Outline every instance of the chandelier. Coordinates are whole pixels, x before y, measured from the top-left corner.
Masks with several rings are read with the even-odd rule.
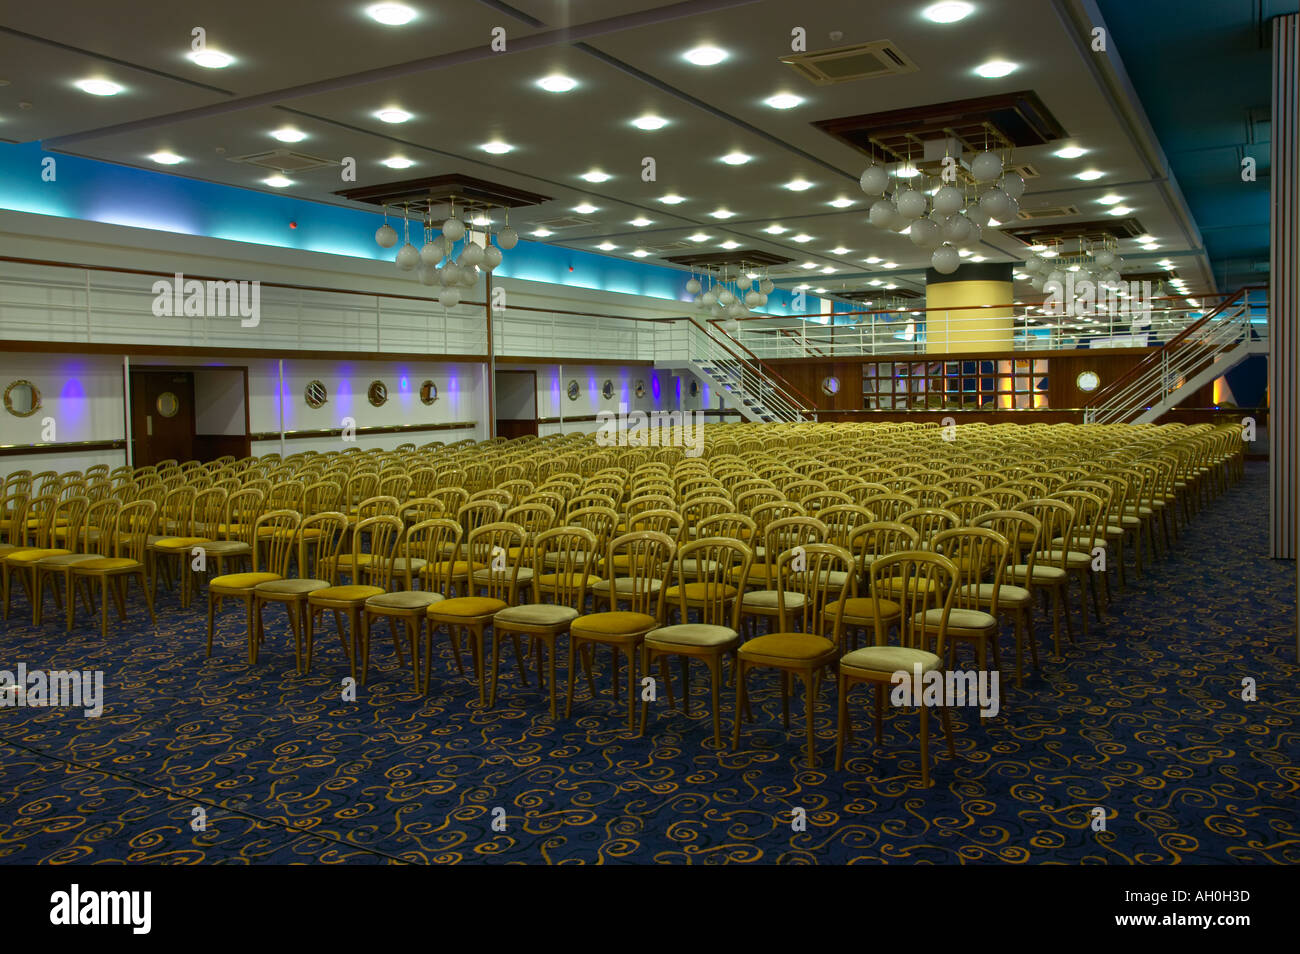
[[[714,318],[727,319],[722,327],[729,332],[739,331],[740,319],[751,316],[753,310],[765,307],[769,296],[775,286],[766,273],[753,270],[742,263],[734,269],[725,266],[717,270],[702,270],[698,279],[693,272],[686,285],[686,292],[697,297],[693,300],[701,313],[708,313]]]
[[[1037,254],[1025,261],[1024,271],[1029,274],[1031,287],[1036,291],[1052,290],[1049,286],[1064,287],[1073,275],[1071,286],[1075,289],[1076,297],[1082,297],[1085,282],[1090,282],[1097,288],[1105,289],[1118,287],[1121,282],[1121,269],[1124,263],[1118,252],[1118,243],[1114,237],[1110,236],[1095,242],[1078,237],[1073,243],[1060,240],[1030,246]]]

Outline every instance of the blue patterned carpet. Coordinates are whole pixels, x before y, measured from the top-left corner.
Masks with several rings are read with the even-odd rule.
[[[104,669],[106,708],[98,720],[69,709],[0,708],[0,861],[57,863],[338,862],[718,863],[722,862],[1293,863],[1300,861],[1297,809],[1300,691],[1295,676],[1295,565],[1266,559],[1266,471],[1252,463],[1243,482],[1195,519],[1171,557],[1116,598],[1110,614],[1055,662],[1039,615],[1043,671],[1019,690],[1007,679],[1000,714],[980,726],[972,708],[957,712],[957,759],[948,759],[936,721],[934,788],[918,789],[917,718],[911,709],[888,714],[883,748],[872,745],[868,695],[855,699],[857,736],[844,772],[834,773],[834,692],[823,692],[818,713],[819,769],[809,772],[802,751],[803,699],[795,695],[790,734],[782,728],[776,679],[754,676],[755,723],[746,725],[739,752],[713,748],[703,668],[696,671],[693,717],[660,705],[645,739],[627,736],[621,699],[591,698],[580,679],[573,721],[551,722],[535,678],[523,689],[508,650],[498,709],[480,710],[474,685],[456,675],[449,649],[434,664],[434,687],[427,700],[414,695],[383,631],[376,638],[370,683],[352,704],[339,701],[346,663],[335,638],[321,641],[311,677],[295,676],[291,643],[268,612],[268,643],[256,668],[245,664],[240,612],[228,603],[213,659],[205,661],[202,610],[182,612],[171,595],[163,598],[156,630],[135,596],[129,621],[104,641],[86,624],[70,639],[55,622],[35,631],[20,599],[0,638],[0,669]],[[791,831],[793,807],[807,810],[806,831]],[[1258,702],[1241,701],[1242,680],[1257,682]],[[1089,825],[1096,807],[1107,812],[1104,833]],[[724,689],[724,731],[730,727],[732,691]],[[504,809],[506,831],[493,831],[494,809]],[[201,807],[207,830],[190,827]]]

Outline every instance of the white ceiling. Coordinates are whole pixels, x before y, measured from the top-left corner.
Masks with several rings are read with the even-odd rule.
[[[1069,139],[1015,153],[1042,174],[1029,182],[1021,208],[1075,204],[1085,220],[1104,215],[1099,196],[1117,193],[1162,248],[1145,253],[1128,241],[1121,250],[1132,271],[1154,271],[1156,260],[1171,258],[1194,292],[1213,290],[1198,235],[1180,195],[1143,141],[1141,106],[1115,92],[1113,57],[1100,64],[1081,37],[1077,0],[972,0],[976,11],[960,24],[936,25],[920,15],[927,2],[693,0],[690,4],[625,0],[407,0],[421,15],[405,27],[387,27],[370,20],[357,0],[239,0],[202,10],[152,0],[129,5],[63,0],[59,3],[9,5],[0,46],[0,135],[11,142],[54,141],[49,148],[173,174],[341,204],[337,189],[457,172],[553,196],[552,202],[514,212],[511,222],[528,238],[534,223],[567,216],[583,200],[597,207],[588,225],[556,232],[544,241],[590,251],[605,241],[619,247],[610,254],[681,243],[705,252],[731,241],[795,259],[784,274],[833,291],[862,289],[872,277],[920,288],[930,253],[865,223],[868,201],[856,184],[866,158],[812,126],[812,121],[1025,89],[1034,90],[1069,133]],[[894,41],[920,69],[913,73],[816,88],[782,62],[795,26],[806,29],[809,50],[883,39]],[[292,175],[293,186],[276,191],[260,183],[268,172],[229,159],[282,146],[269,132],[293,124],[309,137],[287,148],[332,160],[357,158],[357,182],[343,183],[334,165]],[[529,50],[528,38],[626,15],[664,16],[677,11],[668,22],[620,23],[581,44],[559,41]],[[193,26],[205,27],[208,43],[237,57],[228,69],[206,70],[185,59]],[[361,83],[355,73],[464,51],[459,64]],[[987,229],[981,254],[991,261],[1023,261],[1023,245]],[[729,59],[709,69],[691,65],[680,54],[705,42],[728,50]],[[72,84],[94,75],[127,87],[112,98],[86,95]],[[537,78],[562,71],[580,83],[573,92],[552,95],[535,87]],[[1011,60],[1020,68],[1001,80],[976,77],[973,68],[990,59]],[[414,114],[407,124],[384,124],[372,114],[390,104]],[[781,91],[805,97],[797,108],[775,111],[762,100]],[[659,132],[639,131],[629,121],[650,112],[670,120]],[[160,167],[147,156],[165,148],[186,158],[180,166]],[[516,148],[507,155],[488,155],[478,146],[499,137]],[[507,52],[493,54],[487,45],[495,27],[507,30]],[[1085,157],[1067,161],[1052,154],[1066,143],[1086,147]],[[754,157],[746,166],[727,166],[718,158],[735,150]],[[380,160],[398,154],[416,162],[410,169],[390,170]],[[219,113],[188,118],[170,115],[199,107],[222,107]],[[641,180],[643,158],[656,159],[657,182]],[[596,168],[614,177],[595,186],[578,177]],[[1106,173],[1097,182],[1079,182],[1074,174],[1089,167]],[[308,95],[284,92],[310,82],[331,86]],[[814,183],[802,193],[782,188],[795,177]],[[898,263],[893,271],[863,262],[868,256]],[[737,214],[723,223],[708,214],[720,206]],[[658,200],[670,192],[688,200],[671,208]],[[827,204],[840,196],[855,200],[842,211]],[[789,230],[778,237],[762,231],[775,223]],[[654,221],[643,228],[628,224],[639,215]]]

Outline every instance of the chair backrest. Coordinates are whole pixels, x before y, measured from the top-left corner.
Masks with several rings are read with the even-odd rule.
[[[225,514],[222,524],[222,538],[252,543],[255,521],[262,512],[265,498],[264,492],[256,488],[250,488],[230,494],[227,500]]]
[[[289,561],[295,550],[296,537],[302,518],[298,511],[287,509],[268,510],[257,518],[254,526],[253,567],[255,572],[269,572],[287,576]]]
[[[1037,550],[1042,548],[1042,526],[1038,519],[1025,512],[1013,510],[999,510],[983,514],[975,520],[974,525],[995,531],[1008,541],[1007,561],[1008,566],[1025,566],[1025,579],[1032,580],[1032,573]]]
[[[666,587],[662,584],[668,578],[668,571],[676,549],[676,538],[650,529],[621,534],[609,543],[606,563],[611,601],[629,603],[629,611],[646,614],[663,620],[663,598]],[[617,559],[625,556],[626,562],[622,569],[622,586],[617,585],[615,578]]]
[[[224,519],[229,493],[222,487],[210,486],[195,494],[191,507],[191,529],[194,535],[211,539],[217,538],[222,523]]]
[[[832,632],[828,638],[838,647],[841,635],[844,601],[855,585],[855,568],[851,553],[842,547],[824,543],[810,543],[781,552],[776,567],[779,618],[781,631],[825,635],[826,611],[834,606]],[[802,606],[792,606],[787,597],[791,593],[803,594]]]
[[[522,561],[518,558],[510,559],[509,554],[512,549],[520,553],[526,543],[526,532],[521,525],[505,521],[497,521],[480,525],[468,535],[465,558],[468,562],[471,574],[478,570],[488,570],[486,582],[473,579],[473,586],[477,589],[485,590],[488,597],[509,602],[514,602],[519,567]]]
[[[999,508],[994,501],[980,495],[952,497],[944,504],[943,508],[957,515],[963,525],[972,526],[978,516]]]
[[[987,579],[992,585],[991,605],[987,612],[997,616],[999,595],[1007,564],[1009,541],[993,529],[978,527],[960,527],[937,533],[931,541],[931,549],[952,561],[959,570],[959,582],[953,606],[967,609],[982,610],[978,586]]]
[[[27,525],[30,495],[26,492],[18,491],[6,494],[0,502],[0,542],[19,547],[25,545],[27,537]]]
[[[299,525],[297,537],[297,572],[301,579],[325,579],[332,584],[336,583],[336,568],[347,526],[347,518],[343,513],[336,511],[324,511],[305,516]]]
[[[539,534],[555,526],[556,518],[556,513],[551,507],[541,503],[519,504],[504,513],[504,520],[521,526],[525,530],[526,541],[531,542]]]
[[[595,532],[576,526],[563,526],[546,530],[538,534],[533,543],[534,569],[532,584],[532,602],[543,603],[549,595],[551,603],[573,608],[581,612],[585,607],[587,588],[599,562],[599,541]]]
[[[1030,514],[1039,522],[1041,529],[1040,543],[1035,555],[1036,562],[1067,570],[1068,546],[1054,546],[1052,541],[1059,538],[1067,541],[1073,539],[1075,512],[1069,504],[1059,499],[1041,497],[1028,500],[1017,509]]]
[[[481,499],[469,501],[458,509],[456,516],[464,531],[466,539],[479,527],[502,520],[505,510],[505,506],[497,500]]]
[[[853,504],[838,504],[819,509],[814,516],[826,525],[829,532],[827,542],[847,548],[854,529],[859,526],[872,522],[873,516],[866,508]]]
[[[450,554],[459,554],[464,531],[458,521],[445,517],[433,517],[419,521],[408,529],[405,539],[405,551],[408,556],[417,556],[425,559],[426,565],[421,574],[429,591],[448,595],[453,589],[455,564]]]
[[[718,514],[705,518],[696,527],[698,538],[713,537],[723,537],[748,543],[756,542],[758,538],[756,522],[750,517],[742,513],[731,512]]]
[[[642,531],[660,533],[669,536],[675,543],[680,540],[685,523],[683,516],[679,511],[668,509],[646,510],[629,516],[626,525],[628,531]]]
[[[864,573],[869,565],[877,559],[893,553],[919,549],[921,541],[920,534],[910,526],[894,521],[873,521],[856,528],[851,537],[848,549],[855,554],[859,565]]]
[[[884,618],[879,603],[881,595],[902,607],[898,625],[900,644],[908,648],[933,651],[943,660],[950,612],[953,607],[959,575],[958,567],[945,556],[929,551],[912,550],[890,554],[873,561],[870,568],[870,594],[875,604],[876,638],[877,645],[885,645],[887,635],[880,621]],[[936,633],[926,631],[926,613],[934,608],[942,611]]]
[[[154,529],[158,514],[158,504],[152,500],[139,500],[121,507],[118,514],[113,535],[113,555],[118,558],[130,559],[142,564],[145,560],[148,536]]]
[[[919,506],[917,501],[912,497],[894,492],[869,497],[863,504],[880,520],[894,522],[898,522],[902,514],[915,509]]]
[[[740,622],[741,598],[753,560],[753,552],[749,546],[731,537],[705,536],[685,544],[678,550],[675,562],[678,600],[682,623],[689,620],[687,584],[693,584],[690,602],[695,603],[700,624],[728,627],[739,632]],[[694,569],[689,580],[685,568],[687,560],[694,560]]]
[[[960,519],[956,514],[943,509],[922,507],[900,514],[897,520],[916,530],[920,536],[923,545],[927,545],[929,540],[937,533],[943,530],[954,528],[960,524]]]
[[[352,535],[351,548],[352,566],[363,568],[370,584],[387,590],[391,582],[398,543],[404,529],[402,522],[395,514],[381,514],[359,520]],[[362,556],[363,537],[369,540],[369,564],[364,563]],[[358,582],[361,574],[357,574],[353,582]]]
[[[1105,501],[1098,495],[1086,490],[1062,489],[1052,494],[1053,498],[1061,500],[1073,508],[1074,512],[1073,533],[1066,538],[1066,549],[1076,548],[1076,541],[1089,549],[1104,538]]]

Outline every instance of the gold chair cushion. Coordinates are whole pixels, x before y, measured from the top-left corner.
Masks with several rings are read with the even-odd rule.
[[[428,561],[424,558],[405,556],[399,556],[394,559],[393,568],[393,573],[404,573],[409,569],[412,573],[417,573],[427,565]]]
[[[542,589],[553,589],[560,585],[575,588],[580,584],[583,574],[577,573],[562,574],[557,573],[538,575],[537,582]],[[592,586],[600,581],[601,577],[593,575],[586,575],[586,586]]]
[[[998,597],[1000,607],[1006,607],[1017,608],[1030,605],[1033,597],[1028,589],[1015,585],[1003,583],[999,588]],[[991,604],[994,587],[992,583],[983,583],[964,586],[961,591],[964,596],[974,595],[981,604]]]
[[[703,582],[685,583],[685,595],[688,600],[702,601],[708,599],[716,599],[729,600],[734,599],[738,592],[735,586],[712,584]],[[665,593],[666,599],[675,600],[682,588],[678,586],[671,586]]]
[[[655,629],[658,625],[658,619],[647,614],[627,611],[615,611],[590,614],[575,619],[571,627],[572,634],[589,634],[597,636],[630,636]]]
[[[93,560],[79,562],[73,565],[74,572],[88,571],[93,572],[101,572],[115,570],[143,568],[143,564],[135,560],[127,558],[97,558]]]
[[[635,591],[632,577],[620,577],[615,579],[614,584],[616,591],[619,595],[632,595]],[[610,581],[605,577],[593,584],[591,589],[595,592],[607,595],[610,591]],[[662,580],[652,579],[648,581],[648,589],[651,594],[657,594],[662,587]]]
[[[494,571],[485,568],[474,571],[471,578],[475,584],[487,585],[492,582]],[[522,586],[532,582],[533,570],[526,567],[519,567],[516,579],[517,585]],[[508,569],[504,571],[496,571],[499,577],[505,577],[501,582],[509,581],[510,573]]]
[[[445,617],[461,617],[465,618],[490,616],[503,609],[507,608],[507,603],[502,600],[484,597],[458,597],[434,604],[429,607],[430,616]]]
[[[325,601],[347,603],[363,602],[371,597],[383,594],[384,590],[379,587],[356,584],[349,585],[333,586],[309,592],[309,602]]]
[[[403,610],[425,609],[432,604],[444,601],[444,597],[440,594],[426,591],[399,591],[372,596],[366,600],[366,608],[373,608]]]
[[[535,626],[548,626],[566,624],[579,616],[578,611],[572,607],[548,604],[527,604],[502,609],[493,617],[496,623],[514,623]]]
[[[160,537],[151,544],[151,549],[185,551],[195,546],[209,542],[208,538],[196,537]]]
[[[37,563],[38,567],[53,568],[63,567],[102,558],[98,555],[66,553],[42,558]]]
[[[1033,569],[1033,583],[1041,585],[1050,585],[1062,582],[1067,576],[1066,571],[1054,566],[1044,566],[1036,563]],[[1024,582],[1026,577],[1027,565],[1019,564],[1007,567],[1007,575],[1018,582]]]
[[[646,638],[647,643],[674,645],[705,648],[718,647],[726,647],[739,640],[739,634],[729,627],[696,623],[686,623],[660,628],[648,634]]]
[[[209,584],[210,589],[246,590],[255,588],[258,584],[281,579],[279,574],[264,572],[248,572],[244,573],[230,574],[218,576],[212,579]]]
[[[49,548],[45,549],[24,549],[13,551],[4,557],[4,562],[11,565],[20,566],[33,564],[46,557],[71,554],[71,550],[56,548]]]
[[[317,579],[280,579],[260,583],[254,587],[256,594],[271,597],[283,596],[287,597],[306,595],[327,588],[331,585],[328,581]]]
[[[949,633],[955,630],[997,630],[999,624],[995,617],[982,611],[960,608],[954,608],[949,611],[948,626]],[[943,610],[937,608],[924,611],[924,623],[927,628],[937,628],[942,620]]]
[[[750,609],[775,611],[779,609],[778,596],[778,590],[760,590],[745,593],[742,599],[742,606]],[[803,608],[805,601],[804,594],[788,590],[785,594],[785,606],[788,611],[798,610]]]
[[[898,646],[872,646],[862,648],[846,654],[840,661],[841,668],[855,669],[875,673],[893,673],[901,671],[913,674],[915,664],[920,663],[923,673],[941,668],[941,659],[936,655],[928,651]]]
[[[846,598],[843,605],[844,617],[846,621],[857,620],[875,620],[875,602],[869,597]],[[879,605],[882,619],[890,619],[901,616],[902,609],[898,603],[884,599],[879,599]],[[824,612],[828,618],[834,618],[838,613],[840,606],[838,602],[831,602],[826,605]]]
[[[207,541],[201,545],[207,555],[220,556],[231,556],[251,553],[251,548],[249,544],[241,541],[233,540],[220,540],[216,541]]]
[[[464,577],[468,575],[470,568],[470,562],[462,560],[454,561],[440,561],[428,564],[420,568],[419,572],[421,576],[430,576],[436,574],[440,576],[445,576],[449,574],[454,577]],[[481,564],[474,564],[476,569],[482,569]]]
[[[747,656],[759,656],[796,661],[803,661],[815,659],[830,653],[834,648],[834,644],[828,639],[814,634],[802,633],[773,633],[750,639],[740,647],[740,654]]]

